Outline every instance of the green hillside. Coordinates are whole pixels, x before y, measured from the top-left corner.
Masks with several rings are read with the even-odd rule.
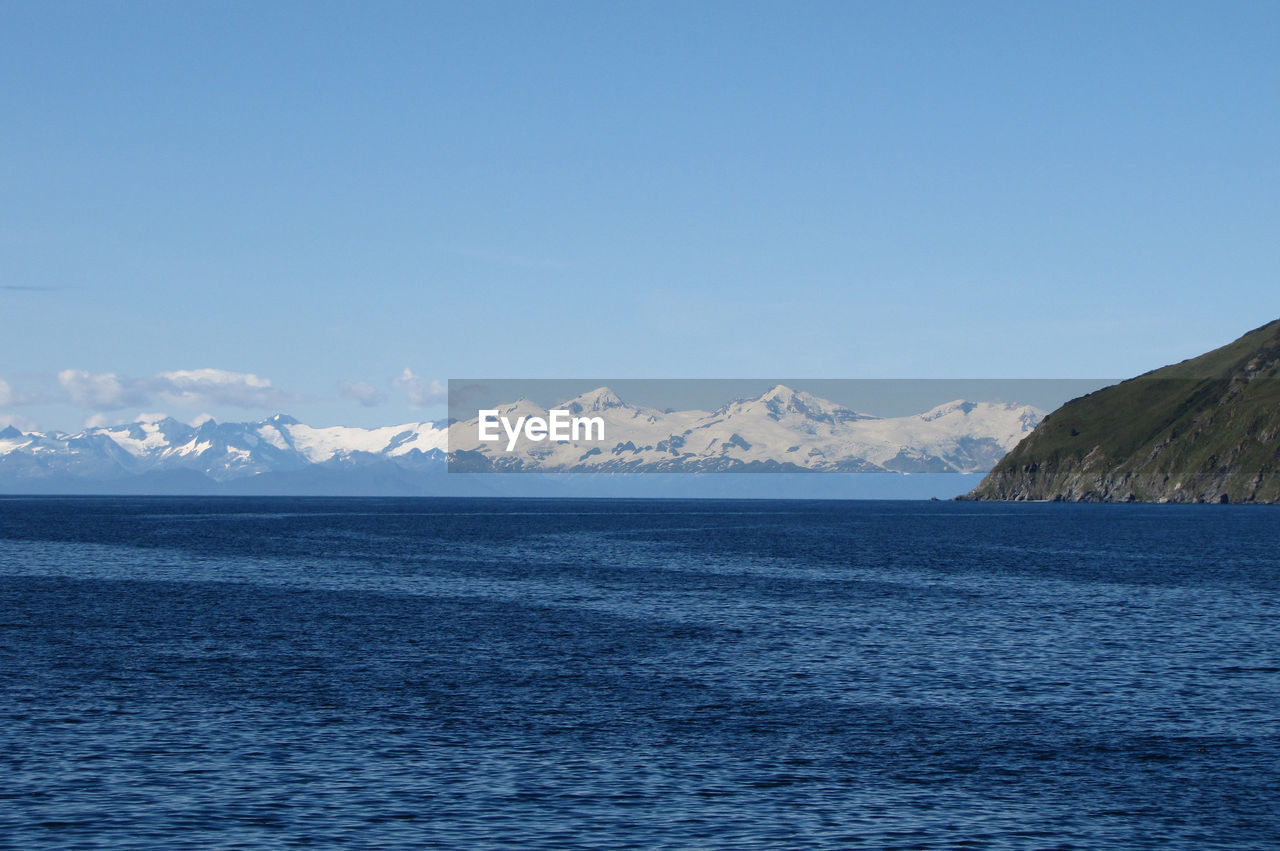
[[[1280,502],[1280,350],[1279,319],[1209,353],[1143,375],[1068,402],[1050,415],[991,471],[967,498],[990,500],[1143,501],[1194,502]]]

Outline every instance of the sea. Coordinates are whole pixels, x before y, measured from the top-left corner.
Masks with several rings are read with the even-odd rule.
[[[364,848],[1267,848],[1280,848],[1280,507],[839,501],[184,498],[0,498],[0,846],[15,848],[359,847]]]

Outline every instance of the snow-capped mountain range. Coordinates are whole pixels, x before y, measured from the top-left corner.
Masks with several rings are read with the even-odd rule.
[[[480,441],[478,418],[452,424],[449,431],[455,469],[576,472],[726,472],[738,471],[891,472],[981,472],[989,469],[1035,427],[1045,413],[1027,405],[954,400],[912,417],[879,417],[857,412],[808,393],[779,384],[758,398],[735,400],[714,411],[662,411],[628,404],[605,386],[554,406],[578,416],[598,417],[604,421],[605,441],[531,441],[522,436],[510,452],[505,441]],[[548,410],[525,399],[497,408],[497,416],[514,423],[521,416],[547,417]]]
[[[444,425],[429,422],[370,429],[347,427],[312,428],[284,415],[277,415],[258,423],[219,423],[209,420],[195,427],[167,417],[156,421],[87,429],[78,433],[21,433],[12,426],[0,432],[0,478],[34,478],[59,474],[95,478],[169,471],[195,471],[216,482],[273,472],[298,470],[314,465],[353,465],[372,458],[386,458],[411,466],[424,460],[443,461],[447,435]]]
[[[878,417],[856,412],[832,402],[779,384],[758,398],[735,400],[714,411],[663,411],[628,404],[605,386],[557,404],[555,408],[604,419],[605,441],[530,442],[522,437],[510,453],[504,443],[480,442],[476,419],[452,423],[422,422],[377,428],[312,427],[280,414],[258,423],[204,423],[193,427],[171,418],[84,430],[79,433],[0,431],[0,490],[19,493],[38,482],[140,480],[225,483],[288,475],[324,475],[329,483],[346,476],[394,476],[399,483],[443,472],[447,458],[455,470],[533,472],[985,472],[1038,424],[1044,413],[1026,405],[956,400],[911,417]],[[524,399],[497,408],[501,417],[545,416],[548,410]]]

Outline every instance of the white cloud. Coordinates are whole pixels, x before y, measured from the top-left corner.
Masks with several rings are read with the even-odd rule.
[[[338,389],[341,396],[351,399],[366,407],[371,407],[381,404],[385,399],[385,395],[370,383],[362,381],[344,381],[338,381]]]
[[[0,412],[0,430],[12,426],[23,432],[31,432],[37,430],[37,424],[32,420],[26,417],[19,415]]]
[[[188,421],[190,426],[197,428],[207,422],[215,420],[211,414],[203,413]]]
[[[293,400],[294,396],[275,387],[270,380],[253,374],[207,368],[162,372],[150,378],[136,379],[111,373],[93,373],[83,370],[66,369],[58,374],[58,382],[74,405],[91,411],[100,412],[136,406],[140,407],[154,403],[206,409],[218,406],[249,408],[274,408]]]
[[[0,377],[0,406],[17,406],[39,404],[55,401],[59,397],[51,396],[48,392],[15,389],[10,383]]]
[[[273,386],[270,380],[253,374],[233,372],[219,369],[207,368],[191,370],[181,370],[159,373],[151,383],[160,397],[180,405],[195,407],[210,407],[220,405],[249,408],[270,408],[292,400],[292,396]]]
[[[405,368],[399,377],[394,380],[393,385],[406,390],[410,404],[416,407],[422,407],[445,402],[447,398],[447,388],[438,380],[426,380],[412,372],[410,368]]]
[[[141,412],[134,418],[133,422],[140,423],[154,423],[167,418],[169,416],[164,413],[151,413]]]
[[[86,418],[84,422],[85,429],[100,428],[120,424],[119,419],[110,417],[103,413],[95,413]]]
[[[94,374],[84,370],[65,369],[58,374],[58,381],[76,406],[92,410],[112,410],[147,402],[146,389],[138,381],[120,377],[113,373],[102,373]]]

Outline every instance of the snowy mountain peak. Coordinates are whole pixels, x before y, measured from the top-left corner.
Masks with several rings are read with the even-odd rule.
[[[760,397],[760,400],[767,402],[776,399],[784,399],[796,396],[796,391],[784,384],[777,384]]]
[[[628,407],[610,388],[603,386],[577,396],[565,403],[567,409],[576,414],[587,412],[599,412],[610,409]]]
[[[739,416],[763,416],[775,421],[795,419],[825,423],[833,425],[869,418],[838,404],[803,391],[798,391],[779,383],[758,398],[738,400],[720,409],[716,414],[728,417]]]
[[[971,413],[980,405],[963,399],[956,399],[939,405],[920,415],[921,419],[929,422],[950,414],[958,413],[964,416]]]

